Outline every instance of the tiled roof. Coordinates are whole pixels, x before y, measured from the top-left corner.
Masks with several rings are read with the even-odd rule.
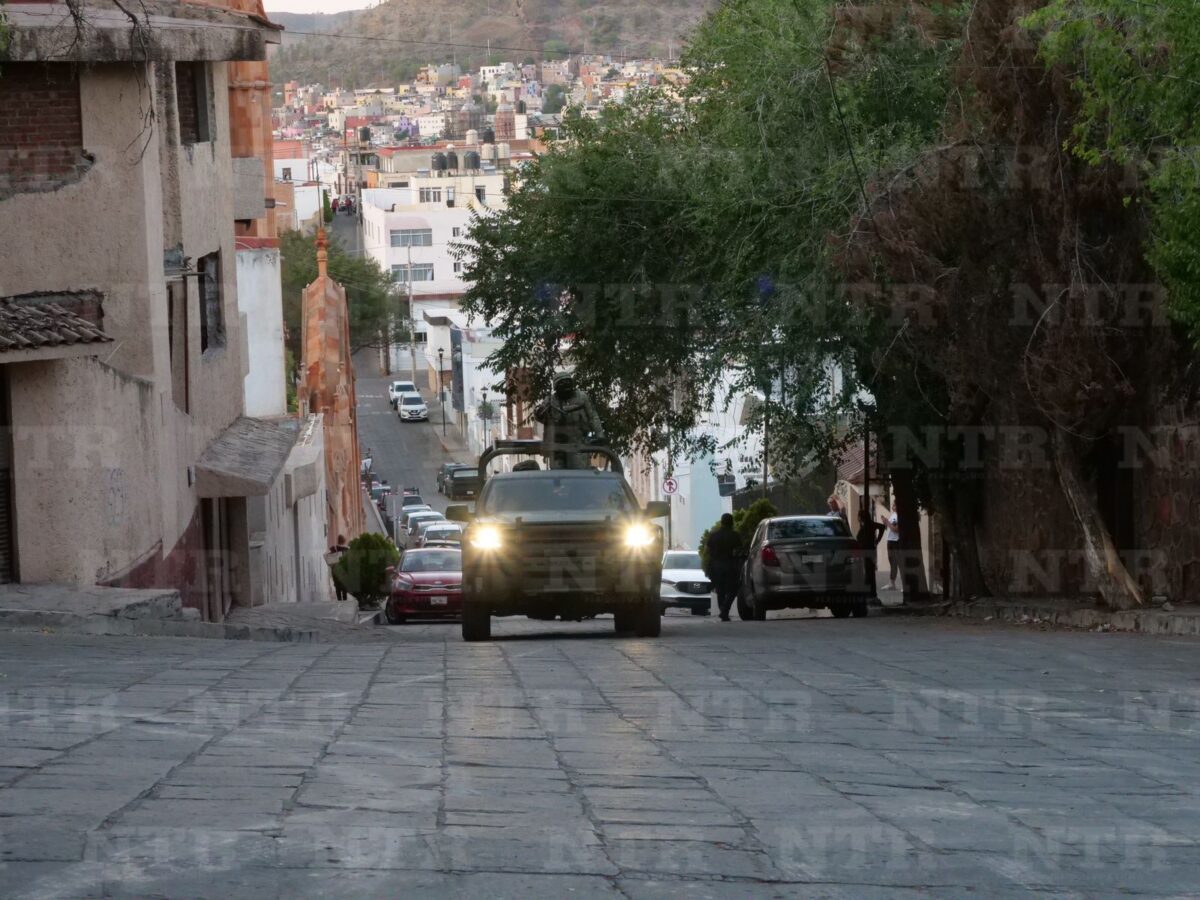
[[[9,298],[0,298],[0,360],[3,353],[68,345],[112,342],[112,338],[91,322],[53,303],[25,303]]]

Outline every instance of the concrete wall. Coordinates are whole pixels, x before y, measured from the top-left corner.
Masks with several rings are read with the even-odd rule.
[[[243,382],[245,414],[254,418],[286,415],[286,353],[282,309],[280,253],[276,248],[239,248],[236,253],[236,274],[238,303],[245,336],[248,366]]]
[[[138,566],[152,555],[169,556],[196,522],[198,499],[189,482],[189,468],[208,444],[242,412],[243,341],[237,300],[225,63],[211,64],[214,140],[185,147],[179,144],[172,64],[96,64],[80,70],[82,146],[95,160],[79,181],[52,191],[18,195],[0,202],[0,295],[87,288],[103,295],[103,329],[116,340],[99,361],[56,362],[15,369],[14,422],[33,433],[71,423],[70,446],[108,448],[68,474],[45,500],[33,497],[46,458],[30,452],[15,454],[21,578],[85,583]],[[164,249],[177,248],[193,260],[220,252],[225,343],[201,355],[197,278],[188,278],[189,409],[178,409],[172,393]],[[120,428],[121,439],[111,446],[108,428]],[[244,560],[247,547],[234,547],[234,553]]]
[[[161,441],[159,396],[150,383],[86,359],[17,364],[9,367],[14,428],[16,546],[22,582],[55,582],[88,586],[124,569],[153,548],[162,534],[158,456]]]

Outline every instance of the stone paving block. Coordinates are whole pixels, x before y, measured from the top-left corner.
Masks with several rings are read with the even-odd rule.
[[[3,863],[14,861],[65,861],[82,859],[87,830],[91,824],[91,820],[86,818],[52,815],[2,815],[0,819],[0,883],[4,880]],[[0,804],[4,800],[0,794]]]
[[[605,842],[605,849],[623,873],[637,872],[770,880],[780,876],[767,853],[729,848],[715,843],[665,839],[657,841],[612,839]]]
[[[378,825],[352,825],[304,824],[289,822],[275,840],[275,864],[287,868],[324,868],[386,870],[438,869],[433,835],[410,832],[404,829],[393,829]]]
[[[93,862],[7,862],[0,867],[0,883],[6,900],[83,900],[96,900],[105,896],[105,877],[103,865]]]
[[[192,827],[205,829],[224,828],[232,830],[271,830],[277,826],[280,814],[276,803],[250,805],[227,801],[191,800],[163,800],[147,799],[121,814],[115,823],[129,827]]]
[[[610,861],[598,843],[580,843],[575,832],[565,829],[543,839],[496,839],[485,836],[440,834],[437,839],[437,847],[444,865],[455,871],[487,871],[541,873],[568,873],[590,875],[616,875],[617,869]]]
[[[439,791],[428,788],[403,788],[381,789],[378,785],[351,790],[345,785],[328,782],[313,782],[304,784],[296,794],[295,801],[297,805],[338,809],[371,809],[407,812],[420,812],[436,809],[440,802]]]

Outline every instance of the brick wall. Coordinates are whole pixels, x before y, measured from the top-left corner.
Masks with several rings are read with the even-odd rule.
[[[81,114],[78,67],[70,64],[5,63],[0,85],[0,200],[18,193],[50,190],[76,180],[85,172],[89,162],[83,155]]]

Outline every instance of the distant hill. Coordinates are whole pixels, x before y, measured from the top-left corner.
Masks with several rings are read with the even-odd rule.
[[[271,12],[267,15],[272,21],[285,27],[282,44],[285,47],[303,41],[306,36],[300,32],[329,32],[346,23],[355,12],[346,12],[331,14],[314,14],[279,12]]]
[[[585,51],[639,57],[677,55],[684,37],[719,0],[460,0],[388,0],[375,8],[332,15],[271,14],[272,19],[296,31],[323,31],[340,37],[305,37],[286,34],[282,47],[272,56],[272,78],[277,84],[289,80],[349,86],[385,85],[410,78],[421,64],[454,60],[467,67],[487,63],[490,40],[492,61],[535,59]]]

